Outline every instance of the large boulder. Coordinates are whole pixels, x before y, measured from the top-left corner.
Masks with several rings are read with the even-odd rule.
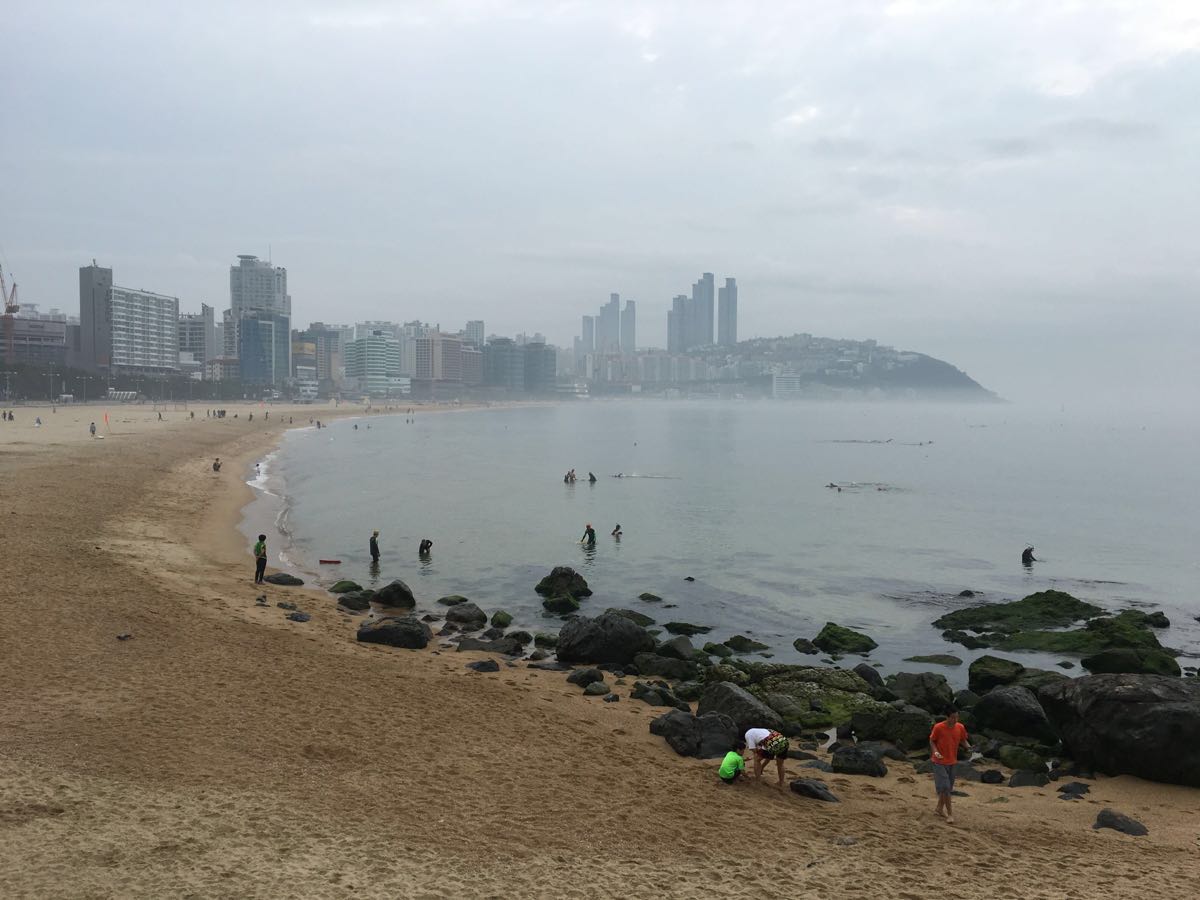
[[[690,661],[694,660],[696,649],[688,637],[681,635],[662,642],[655,651],[659,656],[670,657],[679,660],[685,660]]]
[[[374,603],[386,608],[413,609],[416,605],[416,600],[410,588],[401,579],[396,579],[377,591],[372,599]]]
[[[866,662],[862,662],[854,666],[853,671],[857,674],[871,687],[884,687],[884,680],[878,670]]]
[[[604,612],[617,614],[629,619],[641,627],[648,627],[655,624],[655,620],[651,617],[632,610],[621,608],[609,608]]]
[[[1146,836],[1149,832],[1145,825],[1130,817],[1107,808],[1099,813],[1093,826],[1094,830],[1109,828],[1131,836]]]
[[[375,643],[409,649],[421,649],[427,646],[432,636],[430,628],[414,616],[386,617],[365,623],[358,629],[357,638],[358,642]]]
[[[709,759],[722,757],[735,746],[739,733],[735,723],[727,716],[711,713],[697,716],[682,710],[674,709],[650,722],[650,733],[664,737],[672,748],[680,755]]]
[[[829,654],[865,654],[877,648],[877,643],[868,636],[828,621],[812,643],[817,647]]]
[[[576,612],[580,609],[579,601],[570,595],[564,594],[543,598],[543,608],[549,612],[564,615]]]
[[[336,582],[328,589],[330,593],[339,594],[355,591],[362,591],[362,586],[357,583],[348,579],[343,579]]]
[[[1083,619],[1089,619],[1104,613],[1100,607],[1079,600],[1064,592],[1052,589],[1027,596],[1021,600],[1002,603],[985,604],[947,613],[933,623],[934,627],[945,629],[965,629],[981,632],[1011,633],[1049,628],[1063,628]]]
[[[1087,676],[1042,688],[1038,696],[1048,718],[1062,740],[1068,756],[1086,768],[1098,770],[1110,775],[1129,774],[1155,781],[1200,787],[1200,682],[1156,675],[1126,674],[1104,674]]]
[[[972,709],[972,716],[975,728],[985,730],[996,730],[1009,734],[1024,737],[1032,737],[1049,744],[1057,742],[1057,737],[1035,695],[1025,687],[1017,685],[1008,685],[995,688],[980,699]]]
[[[998,749],[995,756],[1002,764],[1015,771],[1023,771],[1046,772],[1046,760],[1031,749],[1013,744],[1005,744]]]
[[[544,596],[553,597],[567,595],[576,598],[591,596],[592,592],[584,578],[571,567],[560,566],[554,568],[548,575],[541,579],[535,588],[536,592]]]
[[[984,654],[970,664],[968,672],[968,683],[970,690],[982,694],[995,687],[1015,682],[1025,671],[1025,667],[1014,661]]]
[[[851,718],[851,727],[858,740],[887,740],[908,751],[917,750],[927,746],[934,719],[928,711],[911,705],[884,705],[877,709],[862,710],[853,714]]]
[[[694,662],[648,653],[637,653],[633,661],[639,674],[646,676],[657,676],[674,679],[684,680],[697,678],[699,667]]]
[[[802,796],[825,802],[840,802],[836,796],[829,790],[825,783],[818,779],[796,779],[789,783],[792,791]]]
[[[375,595],[375,591],[365,590],[358,591],[351,591],[340,594],[338,598],[338,604],[346,609],[358,612],[369,610],[371,601]]]
[[[524,651],[522,644],[508,636],[491,640],[483,640],[472,638],[464,638],[457,645],[457,651],[481,651],[498,653],[509,656],[520,656]]]
[[[698,714],[716,713],[727,716],[734,721],[739,735],[752,727],[758,727],[779,730],[784,726],[780,716],[762,701],[738,685],[728,682],[717,682],[708,685],[699,701],[697,709]]]
[[[953,693],[945,676],[929,672],[915,673],[901,672],[888,677],[885,682],[888,689],[899,698],[915,706],[937,713],[945,712],[953,703]]]
[[[279,586],[300,586],[304,584],[304,581],[298,577],[290,574],[281,572],[265,576],[265,581],[271,584]]]
[[[1140,674],[1151,674],[1177,677],[1181,676],[1181,669],[1177,661],[1166,651],[1154,649],[1130,648],[1112,648],[1082,659],[1081,663],[1083,667],[1093,674],[1133,673]]]
[[[557,655],[560,661],[567,662],[619,663],[624,664],[631,662],[638,653],[652,651],[655,643],[653,637],[642,628],[623,616],[613,613],[606,613],[594,618],[581,616],[568,620],[559,632],[557,646]]]
[[[445,621],[456,625],[463,630],[472,630],[482,628],[487,624],[488,620],[487,614],[477,605],[472,602],[465,602],[450,607],[445,614]]]
[[[884,764],[872,750],[859,746],[851,745],[837,749],[834,753],[831,760],[834,773],[842,774],[865,775],[876,777],[886,776],[888,770]]]

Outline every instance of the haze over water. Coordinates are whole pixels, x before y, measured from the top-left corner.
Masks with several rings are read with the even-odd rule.
[[[827,619],[864,630],[881,644],[871,657],[889,670],[918,667],[900,660],[916,653],[951,652],[969,661],[981,652],[946,643],[929,623],[948,609],[986,600],[1015,599],[1052,586],[1114,610],[1131,606],[1165,609],[1173,627],[1159,636],[1166,645],[1200,655],[1195,509],[1200,479],[1191,460],[1200,428],[1194,421],[1118,419],[999,405],[943,406],[591,401],[577,404],[443,414],[375,417],[289,433],[270,471],[288,498],[286,557],[327,584],[343,576],[370,583],[367,538],[378,527],[384,556],[380,579],[404,578],[427,607],[442,594],[463,593],[489,611],[505,607],[529,630],[557,628],[558,618],[545,618],[533,586],[553,565],[574,565],[596,593],[582,604],[584,615],[623,605],[655,617],[714,626],[713,641],[743,632],[767,643],[778,661],[816,660],[792,650],[795,637],[813,637]],[[589,521],[600,535],[593,552],[577,543]],[[423,536],[435,541],[431,562],[419,562],[416,547]],[[1028,573],[1018,559],[1027,542],[1041,561]],[[1021,654],[1027,665],[1048,666],[1065,657]],[[663,596],[663,605],[638,600],[644,590]],[[318,557],[342,558],[341,567],[319,567]],[[965,682],[965,667],[946,672],[954,683]],[[580,478],[572,487],[562,483],[572,466]],[[963,588],[981,593],[980,600],[958,599]],[[618,543],[608,535],[618,521],[625,535]]]

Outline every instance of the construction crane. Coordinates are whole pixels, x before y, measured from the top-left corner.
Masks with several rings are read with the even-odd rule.
[[[2,318],[4,338],[4,362],[9,363],[13,360],[14,350],[14,325],[13,320],[20,307],[17,298],[17,285],[14,280],[10,291],[5,280],[2,267],[0,267],[0,296],[3,300],[4,310]]]

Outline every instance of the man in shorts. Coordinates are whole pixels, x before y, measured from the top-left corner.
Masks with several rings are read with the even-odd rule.
[[[935,787],[938,797],[936,813],[944,817],[949,825],[954,823],[952,811],[952,794],[955,782],[955,766],[958,760],[958,752],[960,745],[970,751],[966,729],[959,721],[959,711],[952,707],[946,718],[934,725],[930,735],[929,742]]]
[[[774,759],[777,765],[778,785],[779,790],[784,790],[784,764],[789,748],[788,739],[778,732],[763,728],[750,728],[745,735],[746,748],[754,753],[754,776],[756,781],[760,781],[767,762]]]

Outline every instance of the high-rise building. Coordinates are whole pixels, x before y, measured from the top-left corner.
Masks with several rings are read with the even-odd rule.
[[[427,335],[415,338],[415,378],[424,381],[438,381],[459,382],[463,381],[462,356],[462,342],[459,337],[434,332]]]
[[[554,390],[556,379],[557,357],[555,350],[543,343],[529,343],[523,349],[524,389],[530,393],[548,393]]]
[[[689,298],[684,295],[678,295],[673,298],[672,307],[668,314],[668,352],[674,354],[683,353],[686,349],[685,342],[688,331],[688,308]]]
[[[291,370],[290,354],[291,350],[291,298],[287,291],[287,273],[285,268],[273,266],[271,262],[260,260],[255,255],[239,254],[238,264],[230,267],[230,309],[223,314],[224,336],[224,353],[226,357],[237,356],[243,343],[240,334],[242,320],[251,312],[269,313],[272,317],[285,319],[285,327],[281,330],[272,324],[273,339],[280,343],[269,354],[273,361],[286,357],[286,364],[281,368],[273,363],[271,369],[278,374],[281,380],[289,377]],[[255,347],[263,328],[254,326],[260,333],[247,345]],[[266,322],[266,318],[255,316],[255,322]],[[242,379],[246,380],[246,367],[242,365]],[[257,372],[257,363],[251,363],[251,369]]]
[[[730,348],[734,347],[738,342],[737,331],[737,314],[738,300],[736,278],[725,278],[725,284],[718,292],[718,344],[723,347]]]
[[[298,332],[299,340],[315,344],[315,363],[317,380],[328,387],[330,383],[338,383],[343,376],[345,363],[344,356],[345,345],[349,343],[347,336],[352,337],[352,329],[347,326],[329,325],[319,322],[313,322],[306,331]],[[294,366],[300,365],[294,362]]]
[[[237,353],[241,380],[246,384],[269,386],[281,384],[291,376],[291,345],[290,318],[282,313],[258,309],[245,309],[237,321],[238,346]]]
[[[464,346],[461,351],[462,367],[462,380],[464,384],[473,386],[483,384],[483,351],[474,347]]]
[[[632,300],[627,300],[620,321],[620,348],[623,353],[628,354],[634,353],[636,348],[636,302]]]
[[[467,322],[464,331],[466,342],[476,349],[481,350],[485,342],[485,324],[483,320],[472,320]]]
[[[493,338],[484,347],[484,380],[485,384],[515,392],[522,392],[525,388],[525,372],[523,348],[517,346],[514,340],[507,338]]]
[[[714,311],[714,277],[712,273],[703,273],[701,278],[693,284],[688,320],[689,332],[685,338],[686,350],[713,345]]]
[[[583,354],[595,352],[596,348],[595,325],[596,321],[596,317],[586,315],[582,317],[581,340],[581,350]]]
[[[620,298],[618,293],[611,293],[609,302],[601,307],[596,330],[596,351],[602,353],[616,353],[620,351]]]
[[[348,342],[345,347],[345,377],[359,390],[371,396],[386,396],[403,392],[406,381],[401,377],[399,367],[399,340],[390,332],[381,329],[373,331],[366,330],[358,337]]]
[[[178,298],[112,285],[112,269],[99,267],[93,260],[92,266],[80,267],[80,345],[82,366],[93,371],[120,372],[174,373],[179,370],[179,343]]]
[[[202,365],[210,359],[215,358],[219,355],[216,338],[215,310],[207,304],[201,304],[201,312],[197,314],[180,313],[178,322],[179,340],[179,353],[190,353],[194,360]]]

